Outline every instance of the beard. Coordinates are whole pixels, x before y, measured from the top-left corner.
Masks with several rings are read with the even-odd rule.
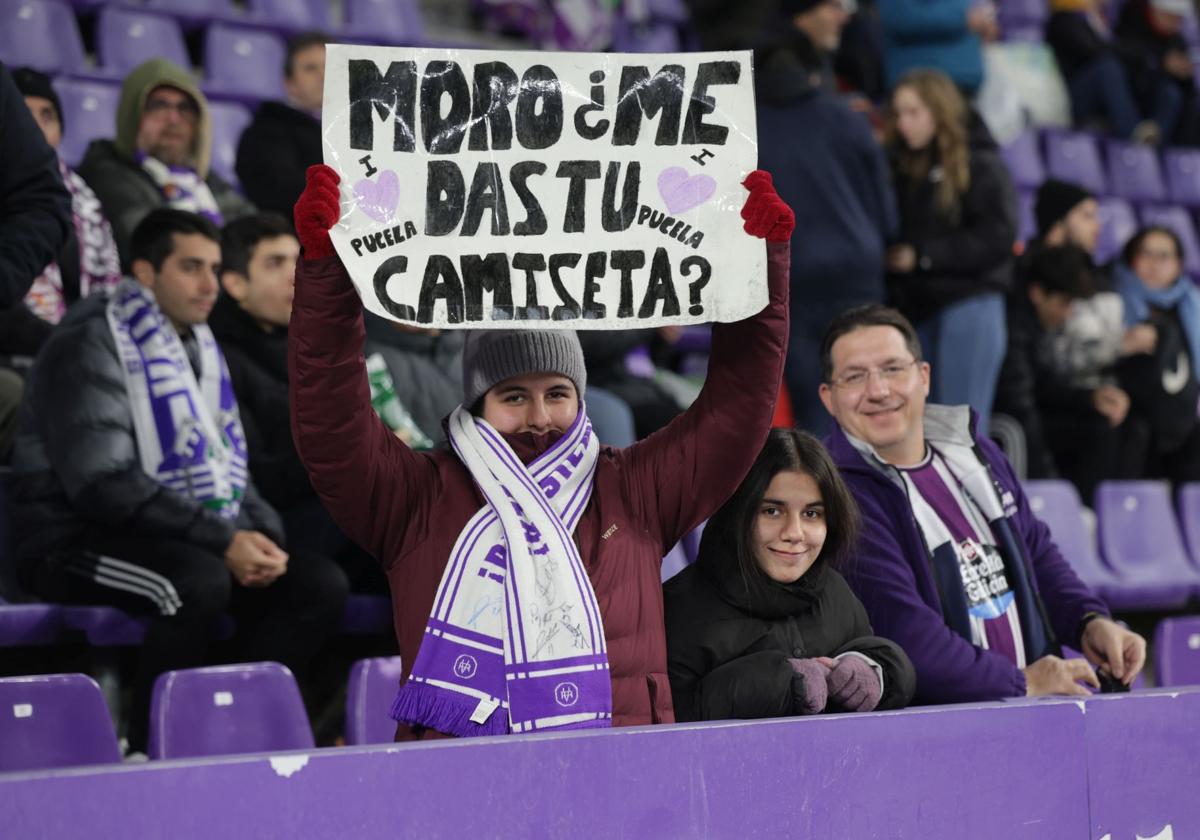
[[[185,144],[173,142],[160,142],[150,146],[146,153],[169,166],[193,166],[191,143]]]

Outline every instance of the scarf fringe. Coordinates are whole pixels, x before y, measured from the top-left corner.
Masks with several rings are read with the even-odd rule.
[[[401,687],[390,709],[392,719],[408,725],[419,725],[458,737],[475,737],[509,734],[508,715],[503,707],[498,706],[483,724],[478,724],[470,720],[479,702],[474,698],[421,683],[415,683],[410,680]]]

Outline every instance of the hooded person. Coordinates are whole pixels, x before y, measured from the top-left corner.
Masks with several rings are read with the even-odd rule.
[[[748,233],[767,239],[769,303],[759,314],[736,323],[715,324],[706,385],[693,405],[658,434],[622,450],[599,445],[588,418],[586,370],[577,337],[572,332],[499,330],[469,334],[464,348],[462,402],[446,423],[451,449],[415,453],[385,428],[372,409],[362,350],[364,333],[361,301],[328,236],[340,215],[338,175],[326,166],[313,167],[295,214],[303,249],[289,334],[293,438],[318,493],[344,532],[383,563],[391,584],[395,626],[404,668],[402,687],[392,708],[400,741],[441,733],[461,736],[673,722],[660,582],[662,557],[678,539],[715,511],[740,482],[769,431],[781,377],[787,333],[787,274],[793,213],[775,193],[768,173],[754,172],[744,182],[751,192],[742,213]]]
[[[219,225],[253,213],[255,208],[211,169],[212,127],[207,101],[188,71],[164,59],[154,58],[136,67],[124,81],[116,117],[117,136],[112,140],[95,140],[89,145],[78,171],[95,193],[112,225],[124,270],[128,271],[130,237],[138,222],[154,208],[164,206],[196,213]]]

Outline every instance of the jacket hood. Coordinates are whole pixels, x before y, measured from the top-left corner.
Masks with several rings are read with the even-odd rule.
[[[123,85],[117,111],[115,145],[120,152],[132,158],[135,154],[138,129],[147,99],[151,91],[160,86],[174,87],[189,95],[196,103],[199,110],[191,164],[202,179],[207,179],[211,160],[212,137],[211,124],[207,101],[189,72],[165,59],[155,58],[142,63],[128,75]]]
[[[927,443],[956,445],[970,447],[974,446],[974,430],[977,418],[968,405],[956,405],[952,406],[927,403],[924,414],[924,436]],[[835,463],[840,470],[875,473],[895,482],[898,478],[893,467],[880,457],[872,445],[848,434],[836,423],[825,443]]]

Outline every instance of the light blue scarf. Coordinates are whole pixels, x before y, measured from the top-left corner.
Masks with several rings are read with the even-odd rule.
[[[1123,299],[1125,326],[1131,326],[1149,320],[1151,307],[1169,310],[1177,310],[1188,346],[1193,370],[1200,379],[1200,290],[1186,275],[1182,275],[1172,286],[1164,289],[1149,289],[1129,266],[1123,263],[1117,263],[1115,270],[1117,290]]]

